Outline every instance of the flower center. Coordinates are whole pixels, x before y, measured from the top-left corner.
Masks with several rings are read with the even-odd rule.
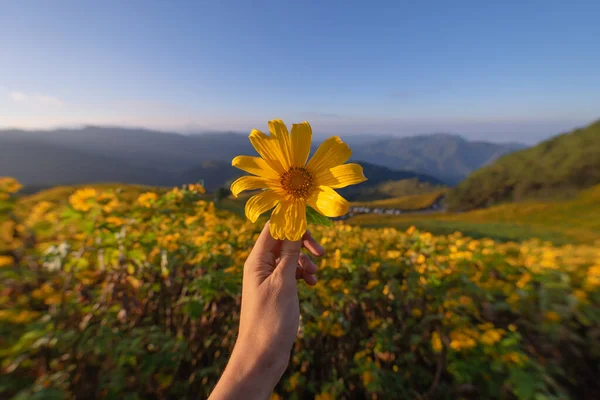
[[[311,188],[312,188],[313,178],[309,172],[305,168],[299,167],[293,167],[281,175],[280,182],[283,188],[287,193],[295,198],[306,198]]]

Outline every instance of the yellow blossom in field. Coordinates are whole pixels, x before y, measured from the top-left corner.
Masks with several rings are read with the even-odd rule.
[[[577,289],[573,291],[573,294],[576,299],[577,298],[578,301],[582,303],[584,303],[588,301],[588,299],[587,295],[585,291],[580,289]]]
[[[79,211],[86,212],[92,208],[93,204],[93,200],[97,197],[97,193],[96,189],[92,188],[84,188],[76,191],[69,197],[69,202],[74,209]]]
[[[514,332],[518,331],[517,330],[517,326],[514,324],[509,324],[508,327],[509,331]]]
[[[322,392],[322,393],[316,395],[314,399],[315,400],[333,400],[336,398],[331,394],[326,392]]]
[[[0,268],[3,267],[9,266],[13,264],[13,258],[9,256],[0,256]]]
[[[410,236],[414,234],[416,232],[416,228],[415,226],[411,226],[406,230],[406,234]]]
[[[6,193],[10,194],[18,192],[22,187],[22,185],[15,179],[11,177],[0,177],[0,193]]]
[[[423,314],[421,310],[417,308],[413,308],[411,311],[411,315],[416,318],[420,318],[422,315]]]
[[[511,352],[502,356],[503,361],[514,364],[522,366],[528,359],[526,355],[515,352]]]
[[[337,278],[336,279],[332,279],[329,283],[329,285],[332,289],[336,291],[340,290],[343,284],[343,282],[341,279]]]
[[[467,307],[472,305],[473,303],[472,299],[471,298],[467,296],[461,295],[459,298],[459,303],[462,305]]]
[[[331,335],[338,338],[343,336],[344,334],[344,332],[341,326],[337,323],[336,323],[331,326],[330,331],[329,331]]]
[[[450,347],[455,350],[460,351],[464,349],[469,349],[474,347],[477,345],[478,333],[474,330],[470,328],[464,328],[466,329],[455,330],[450,333]]]
[[[341,264],[341,253],[340,249],[336,249],[334,255],[333,263],[332,268],[336,269],[340,268]]]
[[[122,220],[121,218],[114,216],[109,216],[104,220],[108,223],[115,226],[120,226],[124,224],[123,218]]]
[[[0,321],[4,321],[9,322],[15,324],[23,324],[28,323],[37,318],[40,314],[39,312],[26,310],[16,311],[18,310],[0,310]]]
[[[158,195],[156,193],[152,192],[147,192],[140,195],[137,200],[137,203],[143,207],[147,208],[151,208],[152,207],[154,202],[158,199]]]
[[[367,284],[366,288],[367,290],[371,290],[372,289],[380,284],[380,281],[378,280],[370,280]]]
[[[383,320],[379,318],[376,319],[368,321],[368,328],[372,330],[373,330],[379,327],[383,322]]]
[[[176,251],[179,246],[178,242],[181,236],[179,232],[176,232],[178,233],[164,235],[163,237],[159,239],[159,243],[166,249],[169,251]]]
[[[193,224],[197,221],[198,221],[199,217],[200,216],[196,215],[194,216],[187,216],[184,221],[184,224],[187,226],[189,226]]]
[[[545,315],[545,319],[550,322],[559,322],[561,318],[560,319],[560,315],[556,312],[552,311],[548,311]]]
[[[600,286],[600,263],[589,268],[586,279],[586,286],[590,288],[595,288]]]
[[[189,184],[188,186],[188,190],[200,194],[204,194],[206,191],[203,185],[202,185],[198,183],[194,184]]]
[[[391,251],[387,251],[386,256],[389,260],[390,259],[394,260],[399,258],[403,255],[402,254],[400,251],[396,250],[389,250]]]
[[[25,221],[25,225],[31,228],[36,224],[45,220],[48,222],[54,222],[54,218],[57,216],[52,213],[48,213],[49,210],[52,209],[53,205],[51,202],[45,201],[40,201],[33,206],[30,212]]]
[[[443,345],[442,347],[442,342],[439,333],[436,331],[432,333],[431,342],[431,346],[434,351],[438,353],[441,352]]]
[[[299,373],[295,373],[288,378],[288,386],[289,384],[288,390],[290,391],[294,391],[296,388],[299,382],[300,375]]]
[[[480,336],[480,340],[482,344],[489,346],[493,345],[501,340],[504,334],[504,330],[500,329],[491,329],[486,331]]]
[[[517,287],[522,289],[523,288],[524,288],[529,281],[531,281],[532,278],[530,274],[529,273],[525,273],[519,280],[516,284]]]
[[[390,292],[389,286],[387,285],[385,285],[382,291],[382,293],[383,295],[388,296]]]
[[[307,206],[328,217],[337,217],[347,214],[350,204],[334,190],[366,181],[361,166],[357,164],[343,164],[351,157],[351,149],[337,136],[325,140],[316,151],[311,160],[307,162],[310,152],[312,137],[312,128],[308,122],[293,125],[291,136],[282,120],[273,120],[269,122],[270,137],[257,130],[253,130],[249,136],[250,141],[261,157],[239,156],[232,160],[232,165],[253,175],[241,177],[231,185],[231,192],[236,197],[242,192],[248,190],[266,189],[250,198],[246,203],[245,211],[248,219],[255,223],[261,214],[275,208],[270,219],[270,228],[272,236],[277,239],[299,240],[306,231],[306,210]]]
[[[376,273],[379,269],[381,267],[381,263],[379,262],[375,262],[370,265],[369,270],[372,273]]]
[[[374,377],[372,373],[368,371],[366,371],[362,373],[361,378],[363,385],[366,387],[371,383],[374,381]]]

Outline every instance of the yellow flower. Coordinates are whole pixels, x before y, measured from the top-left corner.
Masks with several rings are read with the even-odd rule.
[[[330,329],[330,334],[335,337],[342,337],[344,334],[344,332],[342,328],[339,324],[336,323],[332,325]]]
[[[315,396],[315,400],[334,400],[334,396],[332,394],[325,392],[321,392],[323,393],[318,394]]]
[[[433,350],[438,353],[441,352],[442,348],[442,342],[439,334],[436,330],[436,332],[433,332],[431,339],[431,345]]]
[[[192,192],[195,192],[199,194],[203,194],[206,192],[204,186],[198,183],[194,184],[189,184],[188,186],[188,190]]]
[[[586,281],[586,285],[589,287],[594,288],[598,286],[600,286],[600,264],[599,264],[589,268],[587,275]]]
[[[372,289],[380,284],[380,281],[378,280],[370,280],[367,284],[366,288],[367,290],[371,290]]]
[[[275,208],[270,217],[270,230],[273,237],[280,240],[299,240],[306,231],[306,205],[328,217],[338,217],[348,213],[349,203],[334,190],[366,181],[361,166],[357,164],[343,164],[351,157],[351,149],[337,135],[324,141],[316,151],[311,160],[307,164],[312,140],[312,129],[308,122],[293,124],[291,136],[282,120],[271,120],[269,124],[270,136],[254,129],[249,136],[250,141],[261,157],[239,156],[232,159],[232,165],[253,175],[241,177],[231,185],[231,192],[236,197],[242,192],[248,190],[266,189],[250,198],[246,203],[245,212],[248,219],[254,223],[261,214]]]
[[[527,356],[516,352],[512,352],[505,354],[502,358],[504,362],[520,365],[524,365],[524,362],[528,359]]]
[[[385,285],[382,291],[382,294],[386,296],[389,295],[390,292],[389,287],[388,285]]]
[[[371,383],[374,381],[374,377],[372,373],[368,371],[364,371],[366,372],[363,372],[361,378],[364,386],[367,387]]]
[[[501,329],[490,329],[492,330],[488,330],[481,335],[480,340],[484,345],[491,346],[500,341],[504,333],[505,332]]]
[[[12,265],[13,261],[12,257],[8,256],[0,256],[0,268]]]
[[[548,311],[545,315],[545,319],[550,322],[559,322],[560,320],[560,315],[556,312],[552,311]]]
[[[93,188],[84,188],[78,190],[72,194],[69,198],[69,202],[74,209],[79,211],[86,212],[90,210],[93,204],[89,201],[93,199],[97,196],[97,191]]]
[[[462,329],[460,330],[450,332],[450,340],[451,338],[450,346],[453,350],[460,351],[464,349],[468,349],[472,348],[476,346],[476,339],[478,339],[478,333],[471,328]]]
[[[157,200],[158,196],[156,193],[151,192],[147,192],[140,195],[137,200],[137,203],[143,207],[147,208],[151,208],[154,202]]]
[[[121,218],[113,216],[109,216],[106,218],[106,222],[112,225],[116,226],[120,226],[124,224],[124,222]]]
[[[9,193],[15,193],[19,191],[22,187],[22,185],[15,179],[11,177],[0,177],[0,192]]]

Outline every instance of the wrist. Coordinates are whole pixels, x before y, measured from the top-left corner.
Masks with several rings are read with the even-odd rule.
[[[260,351],[254,346],[238,341],[235,346],[225,370],[210,399],[236,399],[240,398],[249,399],[268,399],[287,367],[289,356],[285,357],[279,355],[275,355],[268,351]]]

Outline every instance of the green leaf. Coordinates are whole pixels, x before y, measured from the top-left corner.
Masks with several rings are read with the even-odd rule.
[[[321,225],[325,226],[332,227],[333,225],[332,221],[329,218],[322,215],[309,206],[307,206],[306,209],[306,214],[307,222],[310,224]]]

